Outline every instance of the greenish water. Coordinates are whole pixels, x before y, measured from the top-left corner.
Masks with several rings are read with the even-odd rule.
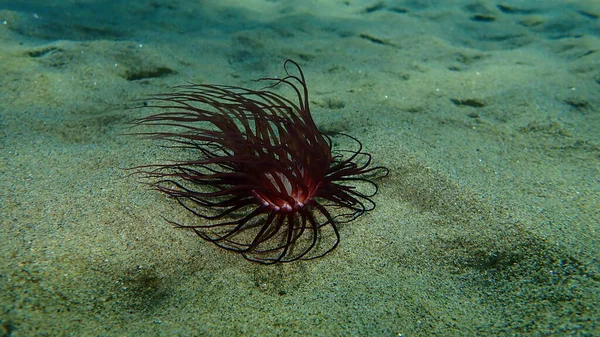
[[[0,209],[0,336],[592,336],[600,334],[600,238],[600,125],[599,90],[600,8],[596,1],[497,2],[487,1],[307,1],[227,1],[127,1],[0,1]],[[256,265],[199,239],[193,233],[174,229],[161,218],[197,221],[174,202],[142,185],[123,168],[161,160],[173,154],[127,134],[127,122],[145,112],[131,109],[134,100],[187,82],[228,84],[256,88],[253,78],[283,76],[282,63],[287,57],[298,61],[307,77],[313,116],[323,132],[343,132],[359,138],[376,163],[390,168],[390,175],[378,181],[377,209],[340,228],[341,242],[337,250],[318,260],[271,266]],[[353,144],[339,137],[340,146]]]

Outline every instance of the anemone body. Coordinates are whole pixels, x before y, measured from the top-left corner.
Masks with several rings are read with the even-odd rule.
[[[191,229],[200,237],[230,251],[241,253],[246,259],[266,264],[321,257],[336,248],[340,240],[338,225],[352,220],[375,207],[371,197],[377,193],[377,185],[367,178],[373,175],[387,175],[389,169],[379,166],[371,168],[371,156],[363,152],[361,143],[351,136],[345,135],[357,143],[358,149],[351,151],[333,151],[330,138],[318,130],[311,116],[306,82],[301,69],[294,61],[287,60],[284,65],[286,76],[282,78],[263,78],[258,81],[269,81],[269,86],[260,90],[221,85],[187,85],[176,87],[175,92],[150,96],[147,106],[158,113],[133,121],[135,125],[159,127],[157,131],[137,133],[150,138],[164,140],[171,149],[183,149],[189,159],[136,167],[138,173],[151,180],[150,184],[159,191],[178,201],[181,206],[202,219],[193,225],[166,220],[177,227]],[[295,98],[291,100],[273,91],[278,86],[288,87]],[[296,70],[290,74],[290,67]]]

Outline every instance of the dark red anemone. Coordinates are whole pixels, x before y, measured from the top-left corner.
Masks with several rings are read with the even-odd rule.
[[[195,224],[184,225],[172,221],[168,222],[180,228],[189,228],[202,238],[225,249],[241,253],[246,259],[266,264],[318,258],[333,250],[339,243],[338,224],[350,221],[375,207],[371,197],[377,193],[377,185],[367,178],[371,176],[388,174],[388,169],[380,166],[370,168],[371,156],[363,152],[361,143],[351,136],[345,135],[356,142],[358,150],[332,150],[332,139],[319,131],[310,114],[307,87],[303,73],[297,63],[288,59],[284,64],[286,75],[283,79],[265,78],[258,80],[271,82],[267,88],[255,90],[223,85],[187,85],[176,87],[176,92],[150,97],[147,107],[158,109],[159,113],[133,121],[135,125],[157,125],[163,130],[139,133],[146,136],[167,141],[172,149],[186,149],[182,154],[192,159],[137,167],[137,172],[152,180],[151,185],[179,202],[181,206],[202,219]],[[291,100],[268,90],[278,86],[292,88],[296,98]],[[288,69],[291,64],[297,71],[293,76]]]

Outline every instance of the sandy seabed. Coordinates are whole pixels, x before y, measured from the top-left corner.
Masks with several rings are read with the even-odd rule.
[[[237,1],[29,1],[0,1],[0,220],[0,336],[569,336],[600,336],[600,58],[600,6],[597,1],[446,1],[269,1],[265,0]],[[391,175],[378,181],[377,209],[340,228],[341,244],[335,251],[318,260],[271,266],[256,265],[203,241],[188,231],[175,230],[161,218],[198,222],[174,202],[144,186],[122,169],[161,160],[170,154],[149,142],[127,136],[127,122],[145,112],[131,109],[134,100],[187,82],[256,86],[252,79],[283,75],[282,63],[288,58],[298,61],[307,77],[313,116],[323,132],[345,132],[361,140],[376,164],[390,167]]]

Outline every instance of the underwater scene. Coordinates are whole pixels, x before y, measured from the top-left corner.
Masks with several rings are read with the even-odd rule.
[[[600,336],[600,0],[143,0],[0,0],[0,336]]]

